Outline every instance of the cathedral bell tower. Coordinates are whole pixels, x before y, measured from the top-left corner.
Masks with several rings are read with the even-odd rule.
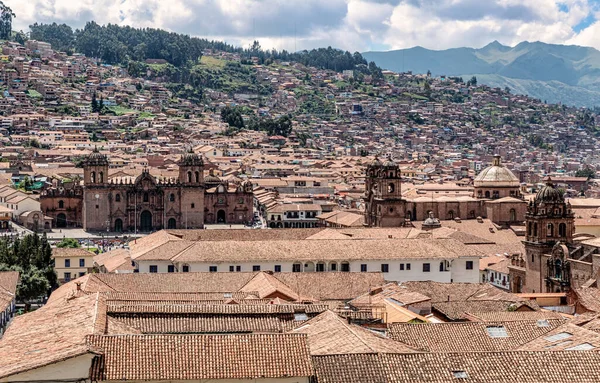
[[[92,153],[87,157],[83,164],[84,172],[84,186],[100,186],[108,184],[108,169],[109,165],[108,160],[106,156],[100,153],[96,147]]]
[[[179,168],[179,182],[184,185],[193,186],[200,186],[204,184],[204,163],[201,157],[196,154],[191,149],[182,156],[178,164]]]
[[[526,254],[526,278],[524,290],[528,292],[546,292],[546,284],[543,280],[546,276],[546,264],[544,255],[552,254],[556,244],[572,244],[575,230],[574,221],[574,215],[570,203],[566,202],[562,193],[556,189],[549,179],[547,185],[540,189],[533,200],[529,202],[526,214],[526,239],[524,243]]]
[[[404,225],[405,215],[405,204],[401,197],[401,173],[397,164],[390,158],[383,163],[376,159],[367,166],[367,174],[365,186],[365,225],[373,227],[399,227]]]

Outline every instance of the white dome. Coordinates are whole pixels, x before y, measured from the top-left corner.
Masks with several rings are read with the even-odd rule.
[[[474,181],[474,187],[519,187],[520,183],[519,179],[507,168],[500,163],[500,157],[496,155],[493,165],[486,168],[478,174]]]

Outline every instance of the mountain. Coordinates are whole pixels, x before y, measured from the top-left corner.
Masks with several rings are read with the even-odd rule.
[[[431,50],[421,47],[383,52],[366,52],[361,55],[368,61],[373,61],[380,67],[398,72],[409,71],[416,73],[425,73],[429,70],[433,75],[461,76],[466,80],[475,74],[479,83],[497,87],[508,87],[516,93],[523,93],[553,103],[561,102],[569,105],[593,107],[600,106],[600,51],[589,47],[548,44],[540,42],[522,42],[513,47],[503,45],[495,41],[480,49],[468,48],[456,48],[444,50]]]

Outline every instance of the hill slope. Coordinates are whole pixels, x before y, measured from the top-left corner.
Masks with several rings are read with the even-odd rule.
[[[438,51],[430,50],[421,47],[385,52],[364,52],[363,57],[369,61],[373,61],[382,68],[397,71],[413,71],[413,73],[425,73],[429,70],[435,75],[464,76],[465,80],[475,74],[480,82],[492,86],[509,87],[518,93],[524,93],[551,102],[560,102],[571,105],[594,107],[600,105],[600,51],[587,47],[559,45],[536,42],[523,42],[513,47],[505,46],[495,41],[480,49],[466,48],[458,48]]]

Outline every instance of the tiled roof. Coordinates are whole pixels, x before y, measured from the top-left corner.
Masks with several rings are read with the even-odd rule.
[[[15,299],[17,286],[19,279],[19,273],[15,271],[8,271],[4,272],[0,272],[0,312],[3,312],[12,302]]]
[[[502,312],[468,312],[468,319],[472,321],[493,322],[528,321],[534,320],[553,319],[564,320],[564,317],[560,313],[549,311],[506,311]]]
[[[347,321],[331,311],[326,311],[302,324],[293,331],[295,333],[307,334],[311,355],[345,354],[352,353],[382,353],[387,352],[391,353],[408,352],[414,352],[411,348],[399,342],[386,338],[371,331],[356,325],[350,324]]]
[[[519,350],[534,351],[585,350],[596,350],[600,349],[600,334],[594,331],[570,323],[566,323],[539,337],[519,347]]]
[[[52,258],[72,258],[89,257],[93,257],[95,254],[83,248],[52,248]]]
[[[149,313],[158,314],[162,313],[167,314],[218,314],[222,315],[243,314],[281,314],[285,313],[292,314],[298,312],[305,312],[318,313],[327,310],[327,305],[316,305],[310,304],[306,305],[296,304],[259,304],[255,305],[251,304],[206,304],[202,302],[148,302],[122,301],[118,302],[110,301],[106,303],[108,313]]]
[[[296,261],[358,260],[433,259],[451,259],[466,256],[478,256],[480,253],[453,239],[395,239],[391,240],[338,240],[262,241],[201,241],[196,243],[171,260],[189,263],[197,262],[228,262],[251,261]],[[154,258],[145,257],[145,259],[164,259],[161,255]],[[322,251],[326,247],[326,252]]]
[[[379,272],[357,273],[321,273],[315,272],[293,273],[288,272],[286,273],[274,273],[274,276],[295,291],[301,296],[306,297],[311,297],[316,300],[324,301],[329,300],[349,300],[368,291],[373,287],[385,284],[384,275]]]
[[[372,288],[370,291],[357,297],[349,302],[348,303],[355,307],[378,305],[382,305],[385,299],[392,299],[400,304],[407,305],[413,304],[415,303],[429,301],[429,297],[414,291],[409,291],[404,287],[399,286],[397,283],[389,283],[383,286]]]
[[[597,367],[600,362],[600,354],[592,351],[570,352],[566,351],[548,352],[520,352],[448,353],[384,354],[360,354],[313,356],[313,362],[319,383],[345,383],[349,382],[376,383],[392,382],[397,383],[412,383],[416,382],[441,383],[474,382],[497,383],[574,383],[591,383],[600,381],[600,371]]]
[[[432,309],[443,315],[450,320],[463,320],[468,319],[468,313],[473,312],[503,313],[513,309],[534,310],[538,308],[535,302],[522,301],[488,300],[472,300],[468,301],[460,301],[440,302],[432,303]]]
[[[197,302],[228,299],[241,300],[247,299],[256,300],[258,297],[258,293],[254,291],[244,292],[173,292],[117,292],[112,292],[102,293],[106,297],[107,301],[122,301],[169,302]]]
[[[547,320],[547,325],[541,325],[536,321],[504,322],[471,322],[414,324],[394,323],[389,326],[389,337],[416,349],[431,352],[459,352],[482,351],[502,351],[513,350],[526,343],[548,332],[564,323],[564,320]],[[503,336],[495,337],[488,332],[493,331],[497,328],[503,331]]]
[[[101,330],[105,321],[99,307],[102,303],[97,294],[90,295],[65,301],[56,301],[48,304],[33,312],[14,318],[0,342],[0,378],[43,366],[86,353],[90,351],[85,341],[85,336]]]
[[[245,334],[243,335],[136,335],[92,336],[88,338],[89,344],[101,350],[104,354],[102,360],[97,360],[92,369],[92,380],[186,380],[247,379],[297,377],[308,377],[314,374],[305,335],[297,334]]]

